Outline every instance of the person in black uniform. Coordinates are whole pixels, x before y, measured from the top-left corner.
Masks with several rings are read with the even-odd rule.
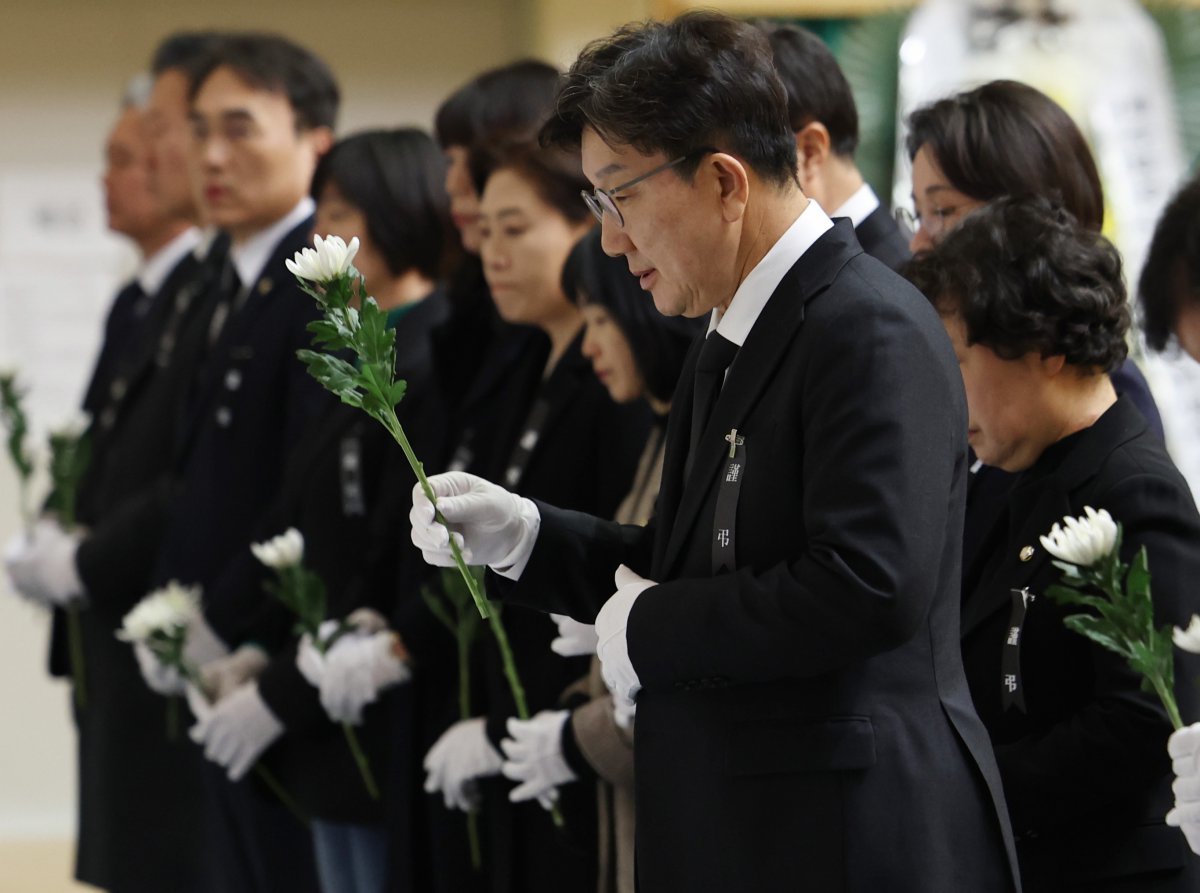
[[[649,526],[622,525],[525,498],[469,474],[444,474],[430,479],[444,516],[507,605],[526,604],[595,624],[603,677],[616,699],[636,711],[637,882],[643,891],[899,891],[1016,889],[1016,869],[994,755],[970,700],[958,647],[959,535],[965,474],[965,412],[961,382],[944,328],[924,297],[860,247],[848,219],[834,223],[795,183],[796,147],[769,44],[756,28],[714,12],[689,12],[668,23],[629,25],[587,47],[568,73],[543,136],[551,144],[579,147],[606,253],[621,256],[661,313],[710,317],[710,334],[689,353],[672,406],[656,517]],[[411,535],[431,564],[449,561],[448,536],[424,494],[414,491]]]
[[[383,804],[369,796],[341,730],[327,720],[317,693],[297,668],[291,616],[273,601],[261,612],[244,613],[236,640],[246,642],[231,658],[209,664],[204,674],[221,696],[204,726],[210,756],[238,781],[262,752],[274,744],[269,762],[278,778],[313,818],[311,829],[324,893],[382,893],[388,858]],[[361,241],[354,263],[397,335],[397,376],[409,384],[398,414],[418,455],[432,455],[439,446],[430,367],[430,333],[447,315],[445,296],[435,288],[449,234],[448,202],[441,188],[444,167],[439,150],[425,133],[410,130],[364,132],[342,140],[319,162],[313,182],[317,232]],[[267,539],[295,526],[305,537],[305,564],[326,584],[328,616],[341,617],[370,606],[381,620],[401,597],[417,598],[414,588],[399,594],[395,585],[367,590],[356,584],[367,563],[386,551],[391,567],[397,564],[392,536],[400,497],[408,492],[412,474],[387,430],[357,408],[334,402],[313,422],[290,457],[279,495],[256,526],[258,539]],[[214,601],[248,604],[257,601],[268,573],[248,550],[236,554],[211,591]],[[385,716],[373,709],[360,735],[370,755],[376,784],[387,782],[389,761],[405,750],[412,732],[390,741]],[[412,805],[416,792],[390,790],[394,809]],[[402,487],[384,487],[391,465],[402,474]],[[414,550],[407,550],[407,563],[422,566]]]
[[[1164,210],[1156,226],[1138,284],[1138,295],[1142,326],[1148,346],[1161,353],[1175,343],[1194,360],[1200,362],[1200,206],[1200,179],[1193,178],[1182,186]],[[1173,759],[1175,804],[1166,821],[1182,829],[1193,852],[1200,855],[1200,762],[1196,759],[1200,748],[1200,721],[1174,733],[1169,741],[1169,756]],[[1183,687],[1198,674],[1177,669],[1176,677]],[[1177,660],[1184,658],[1177,650]]]
[[[283,263],[311,242],[314,203],[309,195],[314,167],[331,145],[340,92],[328,67],[309,51],[273,34],[236,34],[221,39],[193,81],[190,94],[194,157],[204,212],[230,239],[229,260],[214,291],[203,332],[201,369],[190,385],[174,459],[179,481],[165,524],[153,579],[157,586],[171,580],[204,588],[204,616],[188,633],[191,661],[201,665],[243,644],[237,633],[247,613],[268,595],[219,590],[217,578],[232,558],[249,547],[258,520],[277,495],[285,467],[314,418],[335,402],[307,372],[295,352],[311,345],[307,324],[318,316],[317,304],[302,293]],[[205,815],[212,840],[212,887],[228,891],[316,889],[310,834],[281,805],[248,782],[231,785],[223,771],[197,756],[212,806]],[[180,682],[140,650],[145,679],[163,692],[179,691]]]
[[[109,318],[105,343],[84,404],[93,416],[89,431],[90,459],[78,493],[77,518],[84,527],[66,533],[49,517],[42,522],[43,558],[34,587],[49,587],[61,596],[85,594],[87,607],[79,612],[86,700],[75,716],[79,734],[79,808],[76,878],[112,891],[198,890],[206,843],[194,825],[203,793],[184,742],[166,740],[164,702],[142,686],[132,652],[113,637],[123,615],[149,586],[158,524],[168,494],[175,421],[196,357],[176,347],[176,336],[192,325],[224,246],[200,234],[191,181],[185,166],[166,164],[158,130],[142,126],[162,110],[158,84],[164,77],[186,80],[211,39],[207,35],[179,34],[166,39],[155,53],[150,105],[125,111],[119,142],[110,149],[109,208],[115,224],[131,215],[120,194],[135,186],[137,205],[152,208],[157,224],[141,223],[144,260],[139,274],[122,293]],[[51,673],[70,673],[65,615],[56,611],[50,650]],[[166,110],[185,122],[186,106]]]
[[[1118,396],[1107,373],[1124,359],[1130,318],[1117,250],[1102,237],[1044,199],[999,199],[971,214],[933,250],[915,261],[909,275],[937,308],[954,343],[968,399],[970,441],[981,461],[1016,475],[1001,517],[963,575],[962,650],[972,696],[994,746],[1016,836],[1024,891],[1194,891],[1198,868],[1178,834],[1162,823],[1171,802],[1170,766],[1164,746],[1172,727],[1160,703],[1122,658],[1065,627],[1063,617],[1077,611],[1044,595],[1063,575],[1038,540],[1065,516],[1081,516],[1086,506],[1106,510],[1123,526],[1122,559],[1127,562],[1144,545],[1153,577],[1155,624],[1182,624],[1200,604],[1193,585],[1200,571],[1200,517],[1188,487],[1145,420],[1126,396]],[[1186,714],[1195,702],[1181,664],[1180,704]]]
[[[797,173],[801,189],[833,217],[850,217],[862,249],[896,271],[912,256],[908,246],[909,234],[903,231],[859,171],[853,157],[859,141],[858,113],[851,88],[829,47],[815,34],[794,24],[758,23],[771,44],[775,68],[787,92],[789,121],[797,143]]]

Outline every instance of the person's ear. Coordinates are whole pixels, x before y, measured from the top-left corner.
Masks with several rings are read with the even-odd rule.
[[[304,135],[309,142],[318,158],[324,155],[332,148],[334,141],[334,135],[331,128],[323,126],[319,126],[304,131]]]
[[[1044,356],[1040,358],[1040,364],[1043,371],[1047,378],[1052,378],[1061,374],[1066,367],[1066,360],[1065,355],[1055,354],[1057,355]]]
[[[735,222],[743,216],[749,197],[749,176],[744,164],[732,155],[718,152],[707,155],[704,164],[716,184],[721,205],[723,218],[728,222]]]
[[[802,189],[807,195],[816,190],[826,163],[832,155],[831,140],[827,128],[819,122],[810,122],[795,134],[797,153],[797,172]]]

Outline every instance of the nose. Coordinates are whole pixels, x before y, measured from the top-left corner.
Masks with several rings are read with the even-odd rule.
[[[916,254],[934,249],[934,243],[928,232],[927,228],[920,223],[918,223],[911,237],[909,245],[910,251],[914,254]]]
[[[594,359],[598,356],[599,352],[598,346],[592,334],[592,326],[588,323],[585,327],[583,340],[581,346],[581,352],[584,357],[590,359]]]
[[[632,242],[626,232],[610,214],[604,213],[600,221],[601,231],[601,242],[602,250],[611,257],[619,257],[628,253],[632,248]]]

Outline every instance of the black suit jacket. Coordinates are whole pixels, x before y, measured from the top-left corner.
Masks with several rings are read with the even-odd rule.
[[[91,460],[80,486],[78,510],[90,533],[77,551],[77,564],[88,591],[87,607],[79,615],[85,667],[86,707],[78,711],[79,815],[77,877],[100,887],[132,891],[200,890],[207,843],[194,824],[203,794],[187,739],[167,741],[167,702],[143,684],[131,647],[114,637],[124,612],[147,591],[162,515],[170,490],[169,473],[177,410],[198,357],[186,348],[187,332],[201,320],[206,295],[225,247],[217,243],[202,263],[189,254],[168,276],[144,319],[119,350],[106,343],[92,390]],[[51,669],[68,673],[65,616],[56,611],[51,650]]]
[[[658,582],[634,603],[626,636],[641,683],[636,744],[638,880],[645,891],[851,891],[1012,890],[1015,865],[994,759],[970,701],[957,644],[960,535],[965,474],[965,408],[960,375],[942,325],[925,298],[861,250],[847,221],[840,221],[802,256],[780,283],[737,354],[685,480],[696,348],[686,362],[670,419],[658,516],[651,529],[618,525],[541,505],[544,518],[532,559],[509,597],[590,622],[612,590],[612,573],[620,562]],[[713,577],[709,560],[717,487],[732,427],[746,440],[736,524],[737,570]]]
[[[898,271],[912,256],[909,247],[909,239],[882,203],[855,228],[855,235],[865,252],[879,260],[891,269]]]
[[[228,316],[193,385],[175,453],[180,483],[165,529],[154,576],[157,585],[175,579],[186,584],[200,583],[207,590],[237,551],[248,548],[257,520],[276,496],[288,458],[313,418],[335,401],[307,372],[295,351],[312,346],[306,326],[320,316],[316,301],[302,293],[283,262],[307,245],[312,219],[303,222],[282,239],[240,306]],[[228,607],[206,592],[205,611],[221,618]],[[214,628],[222,634],[219,618]]]
[[[1052,446],[1030,470],[1017,477],[996,533],[968,571],[963,611],[962,648],[974,700],[994,742],[1018,844],[1026,892],[1063,889],[1171,891],[1195,890],[1196,877],[1182,870],[1193,862],[1181,834],[1161,821],[1172,804],[1170,767],[1165,744],[1171,728],[1155,696],[1140,689],[1140,679],[1119,657],[1064,627],[1062,618],[1070,612],[1043,595],[1062,576],[1037,539],[1065,516],[1082,515],[1084,506],[1107,509],[1124,528],[1123,557],[1127,562],[1140,546],[1146,546],[1152,578],[1157,623],[1184,624],[1193,612],[1200,612],[1200,518],[1186,484],[1133,404],[1124,396],[1091,427]],[[1025,711],[1002,701],[1001,652],[1009,632],[1013,590],[1025,587],[1035,595],[1020,633],[1020,676],[1025,695]],[[1186,721],[1195,720],[1194,662],[1176,650],[1180,698]]]

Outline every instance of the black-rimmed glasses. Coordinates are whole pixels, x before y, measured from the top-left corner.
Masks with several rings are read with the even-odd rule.
[[[608,213],[617,223],[619,227],[624,227],[624,220],[615,200],[616,196],[623,191],[679,164],[707,153],[718,150],[706,147],[689,153],[667,162],[629,181],[609,189],[595,187],[593,191],[581,190],[581,197],[598,222],[602,223],[604,213]]]

